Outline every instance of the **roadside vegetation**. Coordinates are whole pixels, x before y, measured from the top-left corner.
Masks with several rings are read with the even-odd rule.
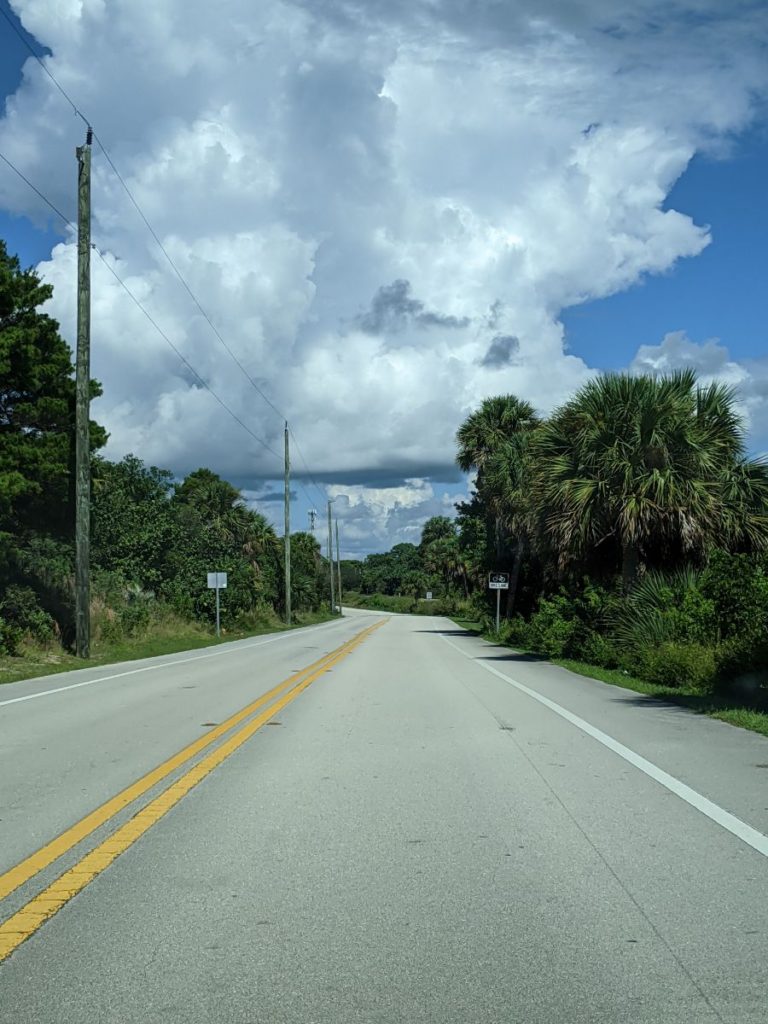
[[[221,592],[221,622],[226,640],[278,628],[284,615],[283,542],[263,514],[247,505],[238,489],[205,467],[179,479],[130,455],[116,464],[98,455],[108,437],[97,423],[90,424],[93,455],[91,569],[92,664],[184,649],[213,642],[215,593],[207,589],[208,571],[228,572],[228,588]],[[32,271],[23,271],[0,241],[0,682],[83,665],[70,655],[74,641],[74,518],[73,503],[74,387],[72,353],[59,334],[57,323],[39,310],[52,293]],[[324,618],[329,566],[312,534],[292,534],[292,604],[298,623]],[[100,395],[99,384],[92,382],[91,395]]]
[[[658,377],[606,375],[596,377],[546,420],[516,396],[489,397],[461,426],[457,434],[457,463],[475,477],[472,499],[458,506],[456,520],[429,520],[420,545],[400,545],[359,565],[362,592],[371,603],[382,593],[414,600],[430,587],[457,621],[518,650],[534,653],[580,672],[768,733],[768,475],[764,461],[749,459],[734,390],[720,384],[700,385],[691,371]],[[510,589],[504,593],[500,633],[495,632],[494,598],[486,588],[490,569],[510,572]]]
[[[546,419],[515,395],[487,398],[457,432],[457,464],[475,480],[471,500],[458,505],[455,519],[437,515],[425,523],[419,543],[342,564],[343,603],[385,611],[453,615],[508,644],[616,682],[756,727],[768,714],[768,475],[764,462],[749,459],[734,391],[721,384],[700,385],[691,371],[659,376],[598,375]],[[98,454],[108,440],[103,428],[92,422],[92,611],[94,663],[211,643],[215,596],[206,586],[207,571],[227,571],[230,585],[222,594],[222,623],[227,639],[277,628],[284,614],[283,543],[263,514],[246,504],[237,488],[205,467],[179,479],[130,455],[115,464]],[[74,635],[72,486],[74,387],[71,353],[53,320],[39,310],[52,293],[32,271],[23,271],[0,241],[0,681],[71,666]],[[312,534],[292,535],[292,604],[300,622],[322,616],[329,569]],[[487,576],[492,569],[511,573],[498,635]]]

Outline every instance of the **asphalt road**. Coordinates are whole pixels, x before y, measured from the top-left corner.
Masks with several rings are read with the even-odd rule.
[[[64,675],[0,687],[0,890],[16,864],[39,865],[39,850],[127,787],[293,674],[337,651],[171,770],[5,896],[0,906],[0,951],[4,926],[30,930],[0,965],[0,1020],[5,1024],[140,1024],[395,1024],[630,1024],[765,1024],[768,1011],[768,739],[529,660],[465,635],[445,619],[396,616],[352,646],[347,641],[383,617],[352,612],[330,625],[142,663]],[[78,891],[44,922],[37,914],[64,871]],[[107,865],[87,872],[81,866],[89,855]],[[193,789],[185,781],[195,770],[208,771]]]

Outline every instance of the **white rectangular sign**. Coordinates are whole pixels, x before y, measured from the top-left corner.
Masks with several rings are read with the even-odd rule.
[[[426,594],[426,600],[430,601],[434,598],[431,591],[427,591]]]
[[[207,586],[211,589],[227,589],[227,572],[209,572],[207,575]]]
[[[489,574],[489,589],[500,590],[509,589],[509,573],[503,572],[495,572]]]

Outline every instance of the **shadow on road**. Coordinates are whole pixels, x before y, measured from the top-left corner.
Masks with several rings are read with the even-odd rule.
[[[768,704],[759,699],[751,702],[740,701],[715,695],[676,694],[673,696],[663,692],[647,694],[624,690],[625,697],[618,696],[611,698],[614,702],[628,703],[638,707],[654,707],[661,710],[686,711],[701,714],[730,710],[745,710],[765,713],[768,708]]]
[[[495,655],[488,655],[478,658],[478,660],[525,663],[545,663],[549,660],[542,656],[511,651],[507,653]]]

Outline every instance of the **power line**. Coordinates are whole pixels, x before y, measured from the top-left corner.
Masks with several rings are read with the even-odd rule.
[[[278,461],[282,461],[281,457],[273,448],[250,429],[243,421],[210,386],[196,370],[163,330],[98,249],[95,249],[96,253],[121,287],[185,365],[200,383],[242,428],[267,451],[276,457]]]
[[[15,34],[48,76],[62,95],[72,108],[75,115],[78,116],[89,128],[90,125],[88,121],[55,77],[41,57],[36,52],[27,39],[19,30],[15,22],[4,8],[0,7],[0,13]]]
[[[254,389],[281,419],[287,419],[284,414],[261,389],[248,372],[240,360],[227,343],[196,296],[144,213],[110,155],[98,134],[94,130],[94,137],[110,167],[148,230],[189,296],[220,342]],[[0,12],[16,35],[54,84],[58,90],[72,108],[73,112],[90,128],[91,124],[28,41],[21,33],[15,23],[4,9],[0,8]]]
[[[0,158],[28,185],[31,190],[35,192],[62,221],[68,226],[74,230],[76,230],[75,226],[43,193],[1,152],[0,153]],[[3,9],[0,9],[1,14]]]
[[[194,293],[149,221],[114,162],[98,134],[94,131],[94,136],[104,156],[135,209],[189,296],[217,338],[253,388],[281,419],[288,420],[285,415],[259,386],[227,343]],[[43,59],[39,56],[6,10],[0,7],[0,12],[16,36],[47,75],[78,117],[91,129],[91,124],[51,71]],[[4,157],[3,158],[16,173],[72,228],[71,222]],[[312,477],[293,430],[289,428],[290,432],[308,476],[321,498],[325,501],[325,495]],[[120,278],[115,275],[122,285]]]
[[[227,343],[200,302],[157,234],[110,156],[98,134],[94,132],[94,136],[108,163],[146,227],[194,304],[229,355],[254,389],[261,397],[282,420],[286,419],[284,414],[256,383],[238,357]]]
[[[93,249],[115,279],[160,335],[172,349],[180,360],[186,366],[203,388],[207,390],[223,409],[261,446],[282,462],[281,456],[266,442],[247,426],[244,422],[211,387],[197,371],[151,315],[98,248],[94,244]],[[65,224],[74,230],[75,226],[4,154],[0,152],[0,158],[60,217]]]
[[[327,500],[327,495],[316,482],[312,476],[297,439],[291,427],[289,425],[289,431],[294,442],[297,452],[306,471],[308,479],[315,488],[323,501]],[[311,499],[310,500],[310,504],[312,504]]]

